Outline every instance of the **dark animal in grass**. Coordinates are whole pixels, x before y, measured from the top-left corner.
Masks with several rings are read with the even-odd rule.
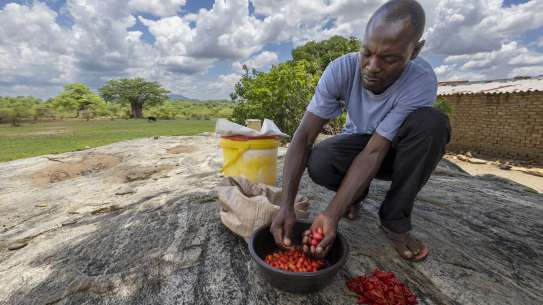
[[[157,120],[157,118],[152,116],[150,116],[147,118],[149,123],[154,122],[158,121]]]

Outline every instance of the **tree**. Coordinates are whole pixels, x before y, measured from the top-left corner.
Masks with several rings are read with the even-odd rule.
[[[145,110],[148,111],[149,115],[157,118],[158,119],[175,119],[178,113],[178,112],[175,106],[174,102],[169,101],[160,105],[156,105]]]
[[[111,117],[111,119],[118,118],[130,118],[130,112],[131,114],[130,108],[128,105],[124,105],[117,103],[108,103],[107,106],[107,115]]]
[[[259,73],[253,70],[251,74],[245,67],[245,73],[239,83],[236,84],[234,92],[231,95],[232,99],[238,103],[233,112],[232,118],[240,124],[244,124],[245,120],[250,118],[259,119],[263,119],[267,118],[273,120],[282,131],[288,134],[293,134],[300,122],[308,102],[312,95],[319,78],[316,74],[309,73],[310,70],[315,69],[314,65],[304,60],[297,62],[290,62],[272,67],[271,71],[267,73]]]
[[[83,117],[87,119],[96,115],[97,113],[104,112],[107,106],[101,97],[93,93],[87,85],[80,83],[66,84],[63,92],[53,99],[51,103],[52,107],[59,110],[67,112],[77,113],[77,117]]]
[[[131,118],[143,118],[143,105],[152,106],[163,104],[168,98],[169,91],[165,89],[157,82],[146,81],[144,78],[136,78],[134,79],[130,79],[110,80],[101,88],[99,90],[103,98],[110,103],[118,103],[131,105]]]
[[[39,118],[43,118],[54,119],[56,115],[55,111],[54,110],[50,104],[44,103],[40,103],[36,105],[35,105],[32,110],[34,119],[35,121],[39,119]]]
[[[319,42],[312,41],[307,43],[306,44],[295,49],[292,52],[293,61],[297,62],[298,61],[305,60],[310,62],[314,62],[319,66],[319,71],[314,71],[321,74],[331,61],[345,54],[353,52],[357,52],[360,50],[361,44],[359,40],[353,37],[349,38],[345,38],[340,36],[334,36],[329,39]]]
[[[33,117],[35,107],[41,103],[41,100],[34,97],[0,97],[0,121],[9,121],[13,127],[19,126],[21,118],[29,118]]]
[[[292,135],[296,129],[314,92],[319,79],[326,66],[333,60],[345,54],[359,50],[360,42],[354,38],[344,38],[337,35],[327,40],[320,42],[310,42],[293,50],[291,61],[274,66],[269,72],[263,73],[254,70],[250,72],[244,67],[245,73],[236,85],[230,97],[237,103],[232,115],[233,120],[239,123],[244,123],[247,118],[263,119],[267,118],[271,119],[286,133]],[[330,123],[332,130],[340,130],[343,126],[345,119],[339,118]]]

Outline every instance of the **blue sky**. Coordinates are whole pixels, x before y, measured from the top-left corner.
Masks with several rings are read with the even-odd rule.
[[[139,76],[158,81],[174,93],[201,99],[226,98],[239,78],[243,63],[260,71],[267,71],[272,65],[289,59],[292,48],[311,40],[321,40],[336,35],[361,37],[363,29],[372,12],[385,1],[379,0],[139,0],[113,1],[79,0],[41,0],[10,1],[0,0],[0,89],[3,95],[33,95],[45,98],[57,95],[68,82],[84,82],[96,90],[108,79]],[[491,79],[543,74],[543,0],[488,0],[468,1],[446,0],[419,0],[426,10],[427,22],[425,37],[427,45],[422,55],[432,64],[440,81],[465,79],[472,80]]]

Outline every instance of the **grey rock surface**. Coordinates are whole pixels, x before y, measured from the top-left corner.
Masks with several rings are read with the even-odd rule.
[[[227,230],[220,222],[214,187],[221,178],[217,175],[219,149],[215,137],[165,137],[127,141],[84,151],[0,163],[0,304],[355,304],[356,300],[346,291],[345,280],[369,272],[375,267],[394,272],[412,288],[423,304],[543,304],[543,298],[543,196],[530,192],[524,187],[494,176],[474,177],[443,160],[417,199],[413,219],[416,234],[429,244],[430,255],[424,263],[409,263],[400,259],[378,228],[377,210],[387,190],[388,182],[375,181],[363,207],[360,221],[342,221],[339,229],[350,243],[351,253],[347,263],[330,286],[319,292],[307,295],[295,295],[275,290],[257,276],[245,242]],[[305,174],[301,184],[301,194],[310,197],[313,216],[326,206],[334,194],[312,183]]]

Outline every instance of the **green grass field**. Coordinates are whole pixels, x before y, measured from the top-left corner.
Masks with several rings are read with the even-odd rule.
[[[128,120],[118,119],[113,121],[109,120],[93,120],[89,121],[73,120],[54,121],[54,122],[23,123],[21,127],[12,127],[8,124],[0,124],[0,162],[53,153],[59,153],[84,149],[86,146],[95,147],[125,140],[145,137],[160,136],[192,135],[207,131],[213,131],[215,122],[211,120],[160,120],[155,123],[149,123],[145,120]]]

